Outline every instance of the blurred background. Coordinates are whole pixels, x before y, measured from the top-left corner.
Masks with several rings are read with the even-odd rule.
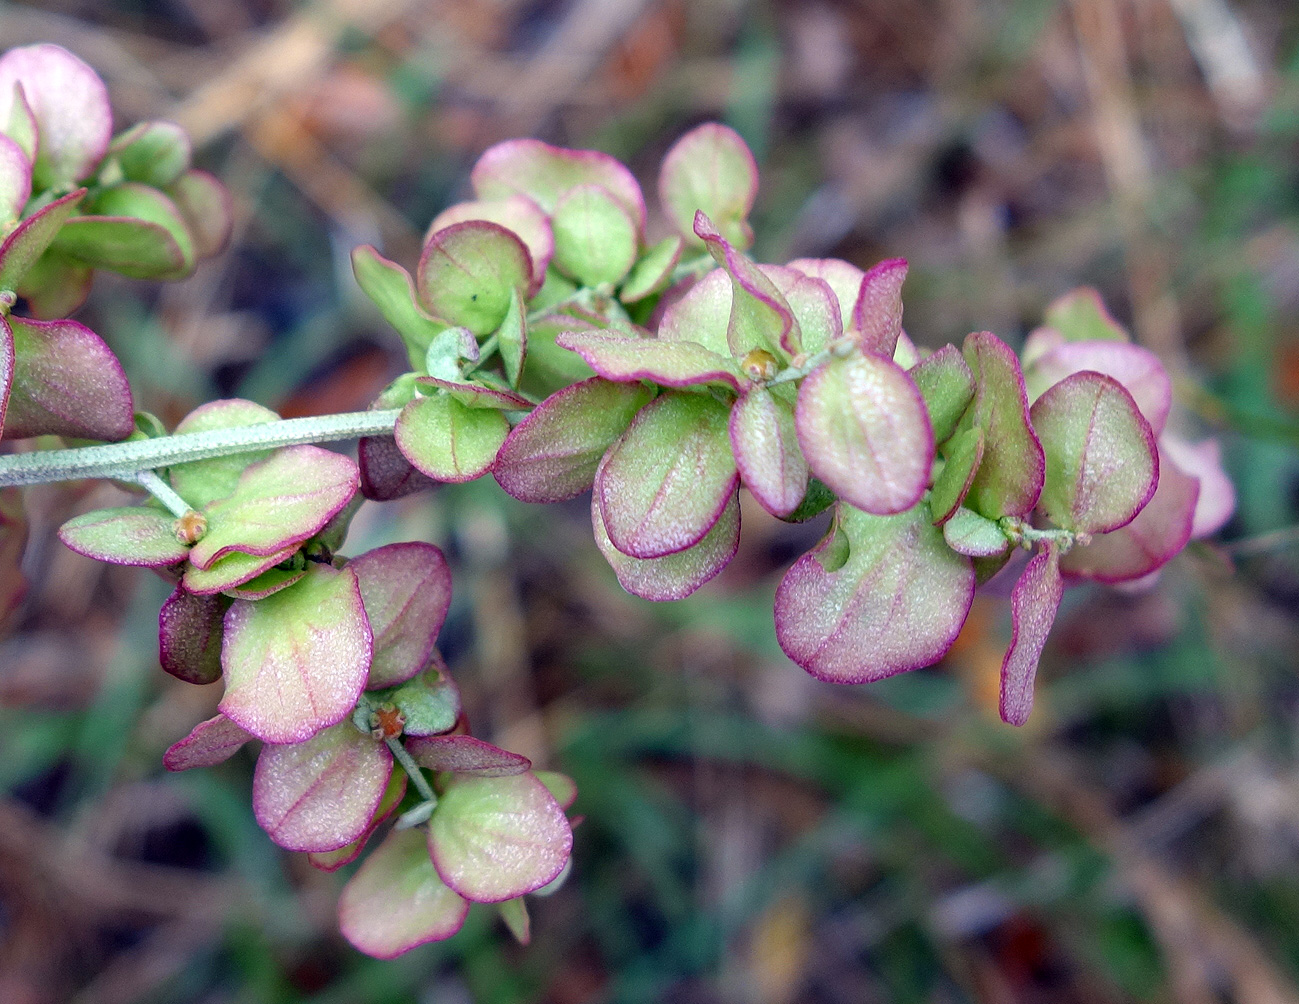
[[[1177,374],[1182,433],[1220,436],[1241,504],[1217,542],[1191,547],[1143,594],[1084,588],[1069,593],[1043,662],[1034,718],[1020,731],[996,720],[997,675],[1009,628],[1005,601],[984,597],[943,664],[864,688],[819,684],[785,659],[775,644],[769,605],[781,572],[824,528],[784,526],[749,506],[738,560],[692,599],[659,607],[624,595],[592,544],[586,500],[547,509],[512,502],[488,479],[361,510],[346,551],[417,537],[443,546],[456,576],[453,613],[439,641],[480,735],[578,779],[575,873],[558,895],[532,900],[534,944],[522,950],[483,906],[455,938],[383,964],[358,955],[337,934],[333,909],[341,880],[273,847],[249,810],[251,754],[206,771],[166,776],[160,753],[213,711],[218,695],[161,674],[154,635],[163,582],[68,553],[52,536],[64,518],[123,497],[100,483],[38,488],[0,507],[0,930],[0,1001],[500,1004],[663,1001],[683,1004],[1128,1002],[1278,1004],[1299,998],[1299,8],[1283,0],[55,0],[0,4],[0,46],[57,41],[95,66],[111,87],[118,127],[149,116],[179,120],[195,137],[199,160],[233,189],[238,217],[232,248],[184,283],[156,288],[103,274],[81,315],[123,358],[141,406],[171,422],[213,396],[251,397],[289,416],[363,408],[405,364],[398,342],[354,286],[347,253],[365,241],[412,268],[427,221],[468,192],[467,171],[484,147],[516,135],[605,150],[626,160],[652,194],[659,159],[678,134],[709,118],[732,124],[755,150],[764,178],[754,217],[758,259],[907,257],[906,329],[931,347],[988,328],[1017,345],[1052,298],[1081,283],[1099,287],[1115,314]]]

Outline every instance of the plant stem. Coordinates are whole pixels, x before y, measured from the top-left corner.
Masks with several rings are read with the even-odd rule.
[[[426,802],[436,803],[437,798],[422,770],[396,738],[387,738],[385,742],[393,756],[406,772],[414,785]]]
[[[400,409],[392,409],[289,419],[255,425],[64,450],[0,456],[0,486],[25,485],[93,477],[137,480],[138,473],[185,462],[302,444],[330,442],[374,435],[392,434]]]
[[[146,489],[153,497],[164,504],[171,513],[179,519],[192,511],[192,507],[161,478],[151,470],[146,470],[138,473],[135,478],[136,482]]]

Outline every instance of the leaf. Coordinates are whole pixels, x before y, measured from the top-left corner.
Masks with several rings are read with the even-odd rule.
[[[0,316],[0,435],[2,435],[5,423],[8,403],[14,375],[15,356],[13,332],[4,316]]]
[[[858,267],[840,259],[819,259],[803,258],[790,261],[786,267],[796,270],[809,277],[825,281],[834,294],[839,305],[841,322],[851,322],[854,308],[857,303],[861,290],[861,286],[865,273]]]
[[[378,828],[392,813],[404,798],[407,786],[407,776],[404,771],[394,770],[366,829],[356,840],[340,848],[330,851],[308,853],[308,859],[312,866],[326,872],[334,872],[355,860],[361,853],[369,839]]]
[[[960,420],[974,396],[975,386],[973,374],[958,349],[949,343],[912,367],[908,371],[924,399],[933,428],[935,441],[941,445],[953,436]]]
[[[974,480],[984,453],[984,435],[982,429],[975,427],[966,430],[953,438],[945,452],[946,459],[941,472],[935,480],[930,499],[931,512],[934,524],[943,524],[954,514],[964,501]]]
[[[175,123],[164,121],[146,121],[137,124],[113,139],[108,150],[108,156],[116,158],[126,179],[158,188],[164,188],[178,180],[190,167],[191,147],[189,138],[184,129]]]
[[[983,558],[1004,554],[1010,548],[1010,542],[997,523],[961,506],[942,525],[944,540],[956,552],[970,557]]]
[[[370,692],[369,699],[372,705],[379,706],[390,704],[404,715],[403,733],[411,737],[437,736],[450,731],[456,726],[462,710],[459,692],[454,683],[441,669],[439,661],[424,672],[390,690]]]
[[[906,259],[897,258],[880,262],[864,274],[857,299],[851,317],[850,330],[857,332],[858,343],[864,351],[874,351],[891,359],[902,330],[903,307],[901,297],[901,289],[906,277],[908,266]]]
[[[483,777],[503,777],[523,774],[531,768],[531,761],[521,755],[504,750],[468,735],[435,735],[408,741],[407,750],[417,763],[435,772],[449,772],[464,776]]]
[[[637,258],[638,222],[607,189],[595,184],[584,184],[572,187],[557,201],[551,221],[555,242],[554,265],[562,273],[589,287],[618,283],[627,275]]]
[[[1059,527],[1081,533],[1106,533],[1129,523],[1151,499],[1159,478],[1158,455],[1153,432],[1129,393],[1115,380],[1096,372],[1085,371],[1073,374],[1050,388],[1034,404],[1029,415],[1046,454],[1046,473],[1038,509]]]
[[[435,337],[447,328],[446,324],[433,317],[416,302],[415,287],[408,272],[400,266],[383,257],[370,244],[355,247],[351,256],[353,271],[360,288],[379,310],[386,322],[398,332],[406,346],[412,367],[423,368],[429,345]]]
[[[208,569],[216,560],[233,551],[256,555],[271,555],[309,539],[348,503],[358,488],[358,471],[349,458],[315,446],[299,445],[278,449],[269,457],[250,465],[241,475],[232,494],[204,507],[208,530],[190,551],[190,562],[199,569]]]
[[[439,231],[455,224],[475,220],[483,220],[498,224],[516,235],[527,249],[531,260],[531,279],[527,292],[529,297],[536,294],[542,284],[555,250],[555,239],[548,216],[530,197],[516,194],[501,199],[479,200],[455,204],[444,210],[435,217],[426,234],[426,241]]]
[[[1043,450],[1029,421],[1028,406],[1022,373],[1016,356],[1005,343],[989,332],[978,332],[966,337],[962,351],[976,382],[975,400],[967,420],[984,430],[984,456],[968,496],[968,507],[990,518],[1005,516],[1025,516],[1032,511],[1041,493],[1045,469]]]
[[[562,809],[566,811],[575,803],[578,793],[578,789],[573,779],[560,772],[539,770],[534,772],[534,776],[543,783]]]
[[[594,496],[591,505],[594,535],[597,546],[613,570],[620,584],[629,593],[651,601],[682,600],[720,573],[738,551],[740,528],[740,507],[737,493],[733,493],[713,525],[698,542],[682,550],[658,558],[643,559],[630,556],[617,549],[608,538],[598,501]]]
[[[293,851],[324,852],[344,847],[364,834],[388,784],[393,768],[393,757],[383,743],[359,731],[347,720],[321,731],[305,741],[286,745],[264,744],[253,778],[253,810],[258,822],[276,844]]]
[[[34,187],[41,190],[69,185],[89,175],[103,156],[111,139],[112,123],[108,92],[103,82],[91,67],[67,50],[53,44],[38,44],[11,49],[0,57],[0,123],[9,121],[15,83],[20,83],[37,125],[39,143],[34,171]]]
[[[218,708],[229,718],[270,744],[300,742],[349,716],[365,684],[371,657],[372,636],[366,618],[355,573],[312,563],[306,576],[293,586],[257,602],[236,600],[225,617],[222,661],[227,690]]]
[[[51,203],[21,222],[0,244],[0,289],[16,290],[59,233],[65,222],[72,217],[86,192],[82,188]]]
[[[527,312],[522,293],[516,290],[506,316],[497,332],[498,347],[502,360],[504,371],[510,386],[518,388],[526,358],[527,348]]]
[[[976,584],[970,560],[948,549],[925,504],[893,516],[874,516],[842,503],[838,506],[835,527],[815,550],[801,557],[787,572],[775,595],[776,638],[787,655],[815,677],[835,683],[865,683],[934,663],[947,652],[965,620]],[[844,560],[822,564],[846,545]]]
[[[1093,371],[1113,378],[1129,393],[1157,437],[1163,431],[1172,404],[1172,383],[1167,373],[1156,354],[1139,346],[1117,342],[1082,342],[1078,343],[1064,343],[1038,356],[1025,371],[1026,384],[1031,399],[1037,399],[1051,387],[1072,374],[1082,371]]]
[[[227,760],[254,737],[223,715],[219,714],[195,726],[189,735],[172,746],[164,753],[162,761],[167,771],[179,771],[214,766]]]
[[[520,390],[538,399],[543,399],[570,385],[593,377],[595,373],[579,355],[556,344],[557,337],[562,333],[573,330],[595,331],[595,326],[566,315],[553,315],[528,325],[528,353],[520,383]]]
[[[297,544],[267,557],[234,551],[215,561],[206,569],[200,569],[191,564],[185,569],[181,583],[185,590],[196,595],[209,595],[228,591],[253,580],[293,557],[297,551]]]
[[[415,468],[436,481],[461,482],[473,480],[491,469],[497,453],[510,431],[509,423],[500,411],[493,409],[470,409],[445,393],[432,397],[418,397],[405,406],[396,422],[395,435],[396,445]]]
[[[457,777],[443,793],[429,826],[429,847],[434,864],[445,883],[467,898],[479,902],[497,902],[522,895],[545,885],[559,874],[571,852],[572,835],[565,815],[544,785],[529,773],[503,777]]]
[[[28,313],[38,319],[52,320],[66,317],[80,308],[88,297],[93,283],[93,270],[89,266],[60,257],[56,252],[47,251],[27,269],[15,291],[27,301]]]
[[[1057,612],[1063,592],[1058,553],[1055,547],[1049,545],[1030,560],[1013,589],[1011,597],[1012,621],[1012,638],[1001,667],[1000,715],[1010,725],[1021,726],[1026,723],[1033,705],[1033,686],[1039,659]]]
[[[672,274],[679,262],[684,243],[681,237],[673,235],[665,238],[646,251],[634,265],[619,292],[619,299],[626,304],[632,304],[663,290],[671,283]]]
[[[527,946],[530,942],[530,920],[525,900],[521,897],[501,902],[498,907],[502,919],[518,943]]]
[[[509,495],[526,502],[560,502],[577,496],[592,486],[601,457],[626,429],[638,411],[652,398],[652,392],[641,383],[616,383],[594,377],[558,391],[515,426],[499,450],[492,469],[496,480]]]
[[[180,213],[193,242],[196,255],[201,259],[215,256],[225,249],[233,232],[234,215],[231,195],[224,185],[208,172],[192,169],[186,171],[165,189]]]
[[[305,558],[303,561],[291,563],[300,566],[287,568],[273,567],[261,572],[253,578],[241,583],[236,584],[222,591],[229,597],[251,600],[262,599],[290,586],[300,580],[305,574]],[[215,567],[223,563],[219,560]]]
[[[556,344],[579,354],[599,376],[618,382],[649,380],[667,387],[684,387],[703,384],[724,385],[737,392],[748,382],[730,358],[719,355],[697,343],[686,341],[665,341],[655,338],[640,338],[581,331],[565,331],[557,337]]]
[[[723,269],[714,269],[689,288],[680,298],[666,307],[657,331],[657,338],[664,342],[694,342],[722,357],[731,356],[731,349],[727,339],[732,303],[732,288],[729,274]]]
[[[339,925],[341,933],[358,950],[379,959],[391,959],[421,944],[449,938],[461,928],[470,904],[443,883],[434,868],[421,829],[392,831],[343,888],[339,901]]]
[[[441,390],[468,409],[493,409],[509,411],[530,410],[534,403],[510,391],[467,380],[448,380],[435,377],[415,377],[415,384],[427,393]],[[483,379],[475,375],[474,380]]]
[[[162,669],[179,680],[194,684],[208,684],[220,679],[223,619],[228,603],[219,597],[194,595],[179,586],[163,604],[159,614],[159,660]]]
[[[766,510],[779,517],[787,517],[796,510],[806,494],[809,472],[808,465],[799,447],[792,410],[764,387],[754,386],[745,393],[731,410],[729,422],[730,441],[742,482]]]
[[[561,198],[573,188],[583,184],[600,185],[609,191],[635,222],[638,234],[643,231],[646,215],[644,200],[639,185],[630,171],[613,157],[598,151],[559,148],[535,139],[515,139],[496,144],[482,154],[471,172],[471,183],[479,199],[498,199],[520,194],[528,196],[548,214],[554,214]]]
[[[794,269],[771,265],[762,265],[758,268],[774,285],[789,307],[799,332],[801,352],[810,355],[823,349],[843,334],[843,322],[838,302],[832,289],[822,280],[809,277]]]
[[[681,551],[700,541],[714,525],[737,488],[738,473],[730,445],[728,429],[729,407],[709,397],[668,391],[641,409],[625,435],[610,449],[594,484],[595,495],[611,543],[625,554],[640,558],[654,558]]]
[[[136,279],[176,279],[191,273],[197,258],[193,240],[175,203],[160,191],[134,181],[98,191],[92,202],[81,206],[86,215],[71,217],[59,232],[51,246],[64,256]]]
[[[785,354],[794,355],[801,351],[800,333],[789,305],[771,280],[751,261],[726,242],[705,214],[698,213],[694,225],[695,233],[704,241],[711,255],[731,278],[732,290],[731,308],[727,331],[727,342],[733,356],[739,360],[755,349],[768,351],[778,358]]]
[[[19,144],[0,132],[0,231],[7,231],[9,225],[17,221],[31,194],[31,163]]]
[[[372,689],[392,686],[414,677],[427,665],[450,604],[452,587],[450,572],[442,552],[435,546],[420,542],[405,542],[377,548],[349,561],[348,567],[356,574],[367,617],[373,636],[373,653],[367,686]]]
[[[496,329],[505,318],[515,291],[528,289],[531,279],[531,261],[527,249],[514,233],[496,224],[484,221],[471,221],[451,226],[434,234],[425,245],[417,270],[416,287],[421,303],[441,319],[467,328],[478,336],[487,335]]]
[[[1209,439],[1196,444],[1189,443],[1168,434],[1160,438],[1160,446],[1168,460],[1172,461],[1181,471],[1199,480],[1199,489],[1190,538],[1199,539],[1215,533],[1229,520],[1235,509],[1236,498],[1234,486],[1222,467],[1220,443],[1215,439]]]
[[[691,244],[698,244],[693,227],[696,212],[701,211],[713,219],[725,239],[742,250],[752,244],[753,232],[747,221],[758,189],[758,170],[752,154],[738,133],[728,127],[715,123],[706,123],[690,131],[676,141],[663,160],[658,181],[659,197],[665,211],[677,231]]]
[[[270,449],[173,465],[168,470],[168,476],[173,488],[194,508],[202,509],[214,501],[227,497],[234,492],[244,471],[253,463],[267,459],[274,452]],[[225,399],[208,402],[193,410],[177,426],[173,434],[178,436],[228,428],[244,428],[280,420],[278,414],[254,402],[242,399]]]
[[[1131,341],[1126,331],[1109,313],[1097,291],[1089,287],[1082,287],[1063,295],[1046,308],[1043,324],[1058,332],[1069,342],[1104,341],[1126,342]]]
[[[0,112],[0,131],[16,142],[29,162],[35,159],[38,142],[38,126],[21,82],[15,82],[8,90],[8,94],[0,90],[0,103],[4,102],[5,98],[11,96],[7,114]]]
[[[855,353],[847,358],[832,358],[805,378],[800,388],[795,416],[798,441],[811,471],[846,502],[869,513],[888,514],[906,511],[917,503],[927,484],[934,455],[933,435],[922,397],[909,376],[890,360],[878,355]]]
[[[134,408],[129,384],[117,358],[99,336],[79,322],[68,320],[40,321],[11,315],[6,319],[13,336],[14,375],[5,416],[4,438],[18,438],[49,434],[108,440],[126,439],[134,430]]]
[[[1191,535],[1199,492],[1199,481],[1181,470],[1161,448],[1159,455],[1159,476],[1155,493],[1146,505],[1130,523],[1112,532],[1095,536],[1089,544],[1073,548],[1059,560],[1064,575],[1094,579],[1101,582],[1116,583],[1139,579],[1155,571],[1183,549]]]
[[[363,437],[358,441],[358,463],[361,492],[366,498],[378,501],[389,501],[433,486],[434,482],[414,468],[397,446],[393,436]],[[371,405],[369,410],[402,408],[415,397],[415,375],[409,373],[400,377],[387,387]]]
[[[93,559],[119,565],[160,568],[185,561],[188,556],[188,548],[176,539],[175,518],[167,512],[147,506],[95,510],[65,522],[58,530],[59,538],[69,549]]]

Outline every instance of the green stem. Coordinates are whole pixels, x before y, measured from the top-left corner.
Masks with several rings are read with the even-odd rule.
[[[153,497],[164,504],[171,513],[179,519],[192,511],[192,507],[161,478],[151,470],[138,472],[135,478],[136,482],[146,489]]]
[[[289,419],[262,424],[56,451],[46,451],[0,456],[0,486],[25,485],[86,478],[114,478],[136,481],[138,473],[186,462],[302,444],[330,442],[392,433],[400,410],[391,409]]]
[[[770,386],[798,380],[808,375],[819,366],[833,356],[835,352],[833,347],[827,347],[807,358],[801,366],[788,368],[781,372],[771,379],[766,381],[765,386]]]
[[[430,785],[422,770],[396,738],[387,738],[385,742],[393,756],[406,772],[420,794],[426,802],[436,803],[437,797]]]

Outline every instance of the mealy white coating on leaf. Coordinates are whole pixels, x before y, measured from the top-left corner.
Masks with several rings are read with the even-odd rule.
[[[828,283],[819,278],[810,277],[795,269],[772,265],[760,265],[759,269],[774,285],[790,308],[800,333],[801,350],[809,355],[823,349],[843,333],[844,325],[838,300]]]
[[[201,767],[209,767],[224,762],[255,737],[221,714],[200,723],[183,739],[174,744],[164,753],[162,761],[165,768],[170,771],[181,771]]]
[[[625,554],[640,558],[655,558],[683,550],[701,540],[716,522],[738,484],[738,472],[730,444],[728,429],[729,406],[703,395],[668,392],[642,408],[625,435],[607,453],[593,487],[611,543]]]
[[[176,519],[167,512],[146,506],[94,510],[67,521],[58,529],[59,538],[70,550],[97,560],[121,565],[159,568],[185,561],[189,549],[177,541],[174,529]]]
[[[727,337],[732,301],[732,287],[730,277],[724,269],[718,268],[710,271],[695,283],[684,295],[665,309],[657,331],[658,339],[665,342],[672,341],[694,342],[723,357],[729,356],[731,352]]]
[[[898,258],[881,261],[864,274],[858,297],[850,317],[845,318],[845,327],[858,333],[858,341],[863,350],[876,352],[892,358],[898,338],[901,333],[903,310],[901,291],[908,269],[907,260]]]
[[[1057,612],[1063,591],[1058,552],[1054,547],[1049,546],[1031,559],[1014,587],[1011,597],[1012,623],[1012,638],[1002,663],[999,708],[1002,719],[1011,725],[1022,726],[1027,721],[1033,705],[1035,676],[1040,657]]]
[[[442,552],[434,545],[421,542],[393,543],[370,551],[350,561],[347,566],[356,574],[366,614],[373,636],[373,652],[367,687],[376,688],[392,686],[410,679],[426,666],[450,604],[452,584],[450,572]]]
[[[934,455],[933,434],[923,400],[913,381],[892,360],[866,352],[843,358],[833,358],[812,372],[800,387],[796,412],[797,439],[811,470],[844,501],[868,512],[887,514],[905,511],[915,505],[926,487]]]
[[[1216,439],[1208,439],[1194,445],[1169,434],[1160,438],[1160,447],[1180,470],[1199,480],[1199,489],[1191,531],[1191,539],[1200,539],[1217,531],[1229,520],[1235,509],[1236,497],[1234,485],[1222,467],[1220,442]]]
[[[253,809],[258,822],[278,845],[290,850],[324,852],[347,846],[365,831],[389,781],[393,766],[393,756],[382,742],[359,731],[346,720],[313,736],[304,742],[284,745],[266,744],[261,750],[253,780]]]
[[[836,532],[847,535],[847,562],[830,572],[820,561],[832,547],[832,535],[790,567],[778,588],[775,601],[776,638],[787,655],[815,677],[835,683],[864,683],[932,664],[947,652],[964,622],[976,587],[971,560],[948,549],[940,531],[931,524],[926,504],[893,516],[873,516],[840,502],[837,509]]]
[[[339,924],[341,932],[354,947],[376,958],[391,959],[421,944],[448,938],[461,928],[470,904],[444,884],[432,865],[422,829],[393,830],[374,852],[370,854],[344,888],[339,900]]]
[[[1143,347],[1115,341],[1090,341],[1086,342],[1065,342],[1038,355],[1033,363],[1025,367],[1025,379],[1031,401],[1035,401],[1049,388],[1072,374],[1082,371],[1094,371],[1113,378],[1131,394],[1138,408],[1157,437],[1163,431],[1172,404],[1172,382],[1157,355]]]
[[[728,426],[732,448],[743,483],[766,510],[779,517],[787,516],[798,508],[806,492],[809,470],[798,443],[792,410],[765,388],[754,386],[732,408]]]
[[[544,784],[529,772],[505,777],[459,777],[446,787],[430,822],[428,838],[431,857],[443,881],[467,899],[480,902],[497,902],[526,894],[552,881],[562,869],[572,849],[572,832],[561,808]]]
[[[312,564],[306,577],[291,587],[257,602],[237,600],[226,614],[222,662],[226,691],[219,707],[224,714],[261,739],[274,743],[299,743],[350,714],[366,682],[373,640],[366,618],[355,574],[346,568],[339,572],[326,565]]]

